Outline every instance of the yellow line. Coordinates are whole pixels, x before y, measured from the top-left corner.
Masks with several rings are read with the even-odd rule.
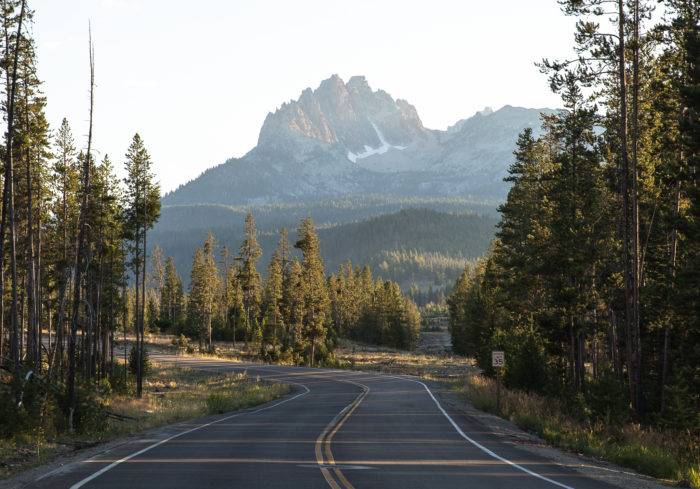
[[[325,450],[329,464],[334,465],[335,461],[331,449],[331,445],[332,439],[357,408],[369,392],[370,388],[363,384],[347,381],[353,384],[360,386],[364,391],[353,401],[350,408],[336,425],[331,432],[326,438],[325,443]],[[355,489],[353,485],[348,480],[339,468],[335,467],[334,472],[346,489]]]
[[[323,474],[325,479],[332,489],[342,489],[338,484],[333,478],[327,468],[323,467],[324,468],[321,468],[322,475]]]
[[[330,447],[330,443],[333,437],[344,423],[359,405],[370,390],[367,386],[352,381],[344,380],[340,382],[346,382],[360,387],[364,390],[330,422],[316,440],[315,445],[315,452],[317,463],[321,467],[321,471],[328,484],[334,489],[355,489],[354,487],[341,472],[339,468],[334,467],[333,471],[340,481],[343,487],[341,488],[331,474],[329,470],[325,466],[324,455],[324,451],[329,465],[334,465],[335,463]]]

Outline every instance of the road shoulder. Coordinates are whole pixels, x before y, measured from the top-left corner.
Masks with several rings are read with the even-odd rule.
[[[235,413],[243,414],[249,411],[259,410],[299,395],[303,390],[300,386],[290,385],[289,392],[285,395],[262,404],[237,411],[221,414],[205,416],[148,429],[141,432],[128,435],[98,444],[92,447],[76,450],[59,456],[49,462],[31,468],[0,481],[0,489],[16,489],[23,488],[47,478],[69,472],[78,467],[81,463],[93,458],[97,458],[106,454],[118,452],[120,457],[162,440],[166,439],[193,427],[207,424]]]
[[[488,432],[499,439],[502,443],[510,445],[534,455],[548,459],[563,467],[573,470],[589,478],[605,482],[613,486],[627,489],[631,487],[642,489],[667,489],[671,486],[651,477],[643,475],[600,459],[565,451],[554,447],[539,437],[520,428],[511,421],[480,411],[451,391],[447,385],[438,382],[422,380],[433,392],[447,411],[455,416],[455,420],[459,423],[461,417],[485,427]]]

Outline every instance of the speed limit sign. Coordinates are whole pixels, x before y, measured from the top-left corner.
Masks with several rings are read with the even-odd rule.
[[[505,359],[504,352],[502,351],[492,351],[492,366],[495,367],[503,367],[505,363]]]

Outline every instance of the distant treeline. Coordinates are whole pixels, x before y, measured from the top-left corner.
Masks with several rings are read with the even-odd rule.
[[[337,274],[326,277],[320,251],[320,242],[313,223],[308,217],[300,222],[294,246],[290,246],[287,231],[283,228],[269,262],[265,276],[258,272],[257,263],[263,254],[252,214],[247,214],[244,237],[236,255],[227,248],[218,246],[212,234],[195,250],[187,293],[171,258],[162,263],[162,252],[158,249],[153,255],[152,272],[152,289],[148,298],[149,323],[152,329],[182,334],[211,349],[213,340],[242,341],[259,347],[260,355],[268,359],[313,364],[328,361],[340,335],[366,342],[402,348],[411,348],[415,346],[420,325],[420,315],[416,305],[402,294],[397,283],[374,278],[369,267],[355,269],[349,261]]]
[[[449,213],[425,208],[403,210],[390,214],[371,217],[357,222],[327,223],[320,226],[318,232],[321,242],[321,253],[328,268],[334,270],[348,260],[370,265],[381,278],[397,281],[405,292],[415,285],[422,292],[444,290],[446,284],[453,283],[468,261],[483,255],[487,250],[495,229],[496,219],[464,212],[462,206],[460,212]],[[240,213],[229,214],[229,209],[207,207],[200,215],[193,207],[171,207],[164,209],[162,220],[151,234],[151,242],[161,247],[165,254],[172,256],[177,270],[183,273],[188,270],[195,249],[211,230],[223,246],[234,247],[243,239],[244,231],[241,223],[245,216],[234,219]],[[262,261],[269,261],[276,246],[278,230],[289,225],[289,217],[266,210],[263,214],[265,224],[259,234],[259,241],[263,251]],[[310,209],[304,206],[300,208],[317,221],[321,218],[342,217],[325,215],[325,208]],[[343,202],[339,208],[352,212],[346,205],[355,205],[355,201]],[[182,224],[193,219],[199,228],[190,228],[191,224]],[[221,219],[207,220],[212,213],[220,215]],[[457,202],[449,201],[452,209],[459,208]],[[384,206],[370,210],[378,213]],[[363,208],[369,212],[369,206]]]

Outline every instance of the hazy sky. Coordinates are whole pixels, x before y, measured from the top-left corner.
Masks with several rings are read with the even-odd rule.
[[[241,156],[256,144],[260,127],[267,113],[336,72],[345,79],[362,73],[374,89],[381,88],[414,104],[427,128],[444,128],[486,106],[497,108],[505,104],[533,107],[558,106],[558,98],[549,92],[545,78],[532,64],[541,58],[568,55],[572,41],[573,19],[562,16],[555,0],[208,0],[32,0],[36,12],[34,34],[38,44],[39,72],[48,100],[48,117],[54,129],[67,116],[82,147],[86,141],[88,100],[88,18],[92,23],[96,60],[95,144],[100,154],[109,153],[119,168],[133,132],[138,131],[146,142],[164,191],[171,190],[231,156]]]

